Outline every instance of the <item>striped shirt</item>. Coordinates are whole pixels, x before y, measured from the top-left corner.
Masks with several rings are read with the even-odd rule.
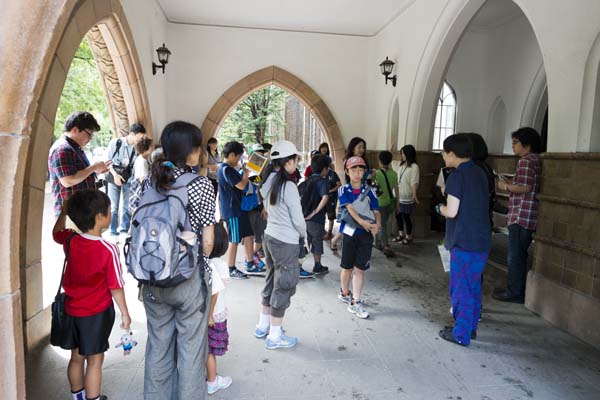
[[[511,184],[521,186],[531,186],[531,191],[524,193],[510,193],[508,205],[509,210],[508,217],[508,225],[517,224],[526,229],[535,230],[537,226],[538,212],[538,206],[536,196],[540,189],[541,167],[539,154],[531,153],[523,157],[518,162],[516,172]]]

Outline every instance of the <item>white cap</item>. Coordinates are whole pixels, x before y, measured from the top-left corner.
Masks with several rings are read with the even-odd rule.
[[[259,151],[257,152],[262,152],[266,151],[262,145],[257,143],[252,146],[252,151],[254,152]]]
[[[289,141],[283,140],[273,144],[270,155],[270,157],[272,160],[284,158],[294,155],[299,154],[294,144]]]

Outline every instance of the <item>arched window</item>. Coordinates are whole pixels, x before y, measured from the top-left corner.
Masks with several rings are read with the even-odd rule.
[[[444,140],[449,136],[455,133],[456,119],[456,96],[454,91],[448,83],[444,82],[442,89],[439,96],[437,110],[434,125],[434,129],[432,149],[435,150],[442,150]]]

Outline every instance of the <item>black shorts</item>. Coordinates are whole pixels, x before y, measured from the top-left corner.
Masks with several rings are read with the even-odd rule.
[[[337,217],[336,212],[336,206],[337,200],[332,202],[327,203],[326,207],[326,211],[327,219],[331,221],[335,221],[336,217]]]
[[[105,311],[86,317],[75,317],[67,314],[66,323],[65,334],[60,343],[60,347],[66,350],[78,349],[79,354],[83,356],[89,356],[102,353],[109,349],[109,344],[108,340],[115,320],[115,311],[112,303]]]
[[[253,232],[247,212],[242,212],[239,217],[231,217],[226,220],[228,235],[228,239],[230,243],[240,243],[242,239],[249,236],[253,236]]]
[[[371,233],[355,233],[354,236],[343,235],[342,254],[340,267],[344,269],[352,269],[355,267],[361,270],[365,271],[370,268],[370,263],[373,241],[373,237]]]

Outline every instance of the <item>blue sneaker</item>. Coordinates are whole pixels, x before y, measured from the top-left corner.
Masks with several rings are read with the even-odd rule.
[[[266,337],[269,333],[269,328],[266,328],[268,329],[264,331],[257,326],[256,326],[254,334],[256,338],[262,338]],[[284,332],[285,334],[285,330],[282,325],[281,329],[283,334]]]
[[[254,335],[256,338],[263,338],[267,336],[269,332],[269,329],[265,330],[264,331],[257,326],[256,326],[255,330]]]
[[[257,265],[252,261],[247,261],[246,260],[245,265],[246,274],[253,275],[257,275],[264,274],[265,272],[265,268]]]
[[[314,276],[315,275],[311,272],[307,271],[302,268],[300,268],[300,270],[299,274],[301,279],[309,278],[313,278]]]
[[[265,348],[271,350],[279,348],[290,348],[296,345],[299,339],[296,337],[287,336],[282,334],[280,338],[276,341],[272,340],[267,337],[265,344]]]
[[[256,252],[253,256],[253,261],[255,266],[257,266],[261,268],[263,268],[265,267],[265,263],[261,260],[260,255],[259,257],[257,253]]]

